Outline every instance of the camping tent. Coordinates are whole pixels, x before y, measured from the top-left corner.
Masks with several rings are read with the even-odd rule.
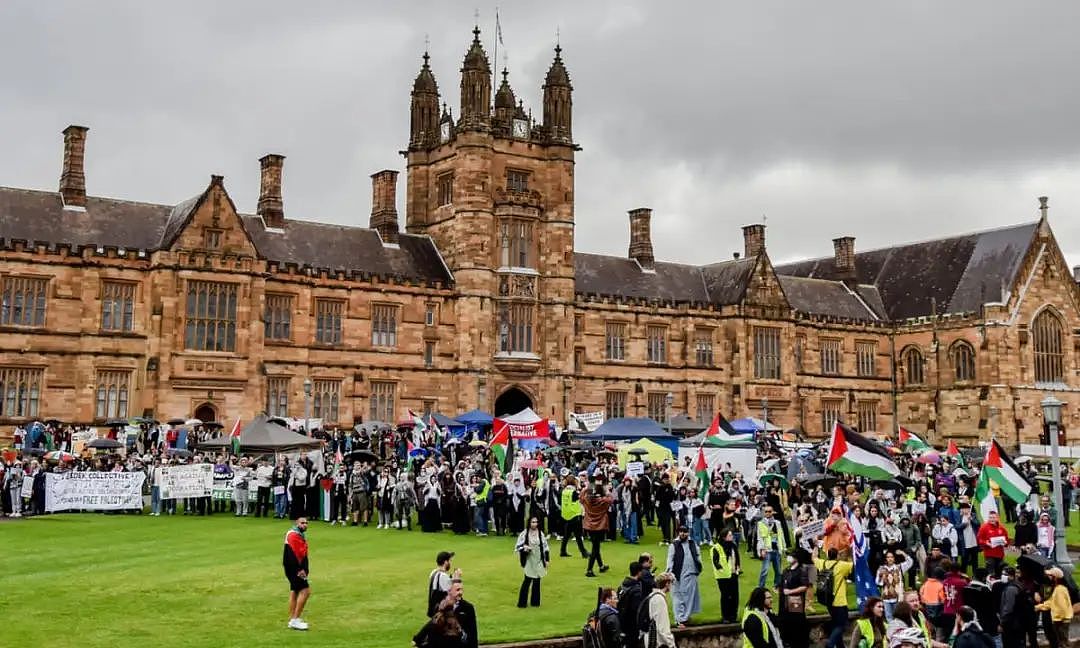
[[[321,442],[317,439],[295,433],[280,424],[268,421],[268,417],[264,414],[259,414],[252,421],[242,428],[240,435],[240,448],[243,453],[251,454],[281,452],[296,450],[303,448],[321,448]],[[200,447],[218,448],[231,446],[231,439],[227,433],[201,443]]]
[[[592,433],[588,434],[576,434],[575,439],[583,441],[636,441],[643,438],[649,439],[670,450],[674,454],[678,449],[678,438],[669,434],[657,423],[653,420],[648,418],[626,417],[609,419]]]
[[[686,457],[691,457],[694,462],[697,456],[699,447],[703,449],[708,467],[712,470],[719,466],[730,463],[734,471],[741,472],[745,480],[753,477],[756,467],[758,446],[748,439],[747,443],[735,443],[718,446],[703,445],[704,433],[700,435],[679,441],[678,455],[680,463],[684,462]]]
[[[630,459],[630,450],[637,449],[647,450],[648,454],[644,456],[643,460],[656,464],[661,463],[666,460],[671,461],[674,457],[672,451],[660,444],[647,438],[642,438],[634,442],[621,444],[617,448],[618,459],[620,467],[625,468],[627,463]]]

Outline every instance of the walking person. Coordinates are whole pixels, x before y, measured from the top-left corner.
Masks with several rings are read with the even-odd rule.
[[[614,500],[606,491],[602,482],[597,482],[591,492],[586,495],[581,503],[584,507],[583,528],[590,538],[591,546],[586,574],[587,578],[596,576],[593,570],[594,565],[598,565],[600,573],[608,572],[609,566],[604,564],[601,554],[601,546],[609,527],[609,511]]]
[[[340,464],[334,469],[333,478],[333,483],[330,494],[330,525],[339,524],[344,527],[347,522],[348,491],[347,488],[348,476],[344,464]]]
[[[744,639],[744,647],[748,645],[754,648],[782,648],[784,643],[780,634],[776,617],[772,614],[771,609],[773,598],[772,592],[762,587],[758,587],[751,592],[742,619],[742,628]]]
[[[675,648],[676,646],[670,623],[670,619],[666,595],[671,591],[675,576],[669,573],[663,573],[656,576],[654,587],[643,603],[648,613],[648,623],[646,627],[639,629],[644,640],[645,648]]]
[[[809,648],[809,627],[806,614],[806,606],[807,592],[811,586],[810,571],[813,562],[810,554],[806,549],[799,547],[789,558],[789,566],[782,575],[780,588],[779,627],[784,637],[787,648]]]
[[[719,591],[721,618],[724,623],[738,623],[739,589],[739,576],[742,572],[741,568],[740,553],[734,541],[734,535],[731,528],[725,527],[718,534],[714,535],[714,541],[710,547],[710,552],[714,575]]]
[[[547,569],[550,562],[550,552],[547,538],[540,528],[538,518],[532,517],[529,521],[529,527],[520,533],[515,546],[515,550],[519,555],[524,574],[523,581],[520,587],[517,607],[526,608],[526,595],[529,594],[529,604],[535,607],[539,607],[541,598],[540,587],[540,581],[547,573]]]
[[[588,558],[590,554],[586,552],[582,537],[582,506],[576,477],[568,476],[565,480],[560,496],[561,504],[561,514],[563,522],[563,533],[560,557],[569,557],[567,550],[567,544],[572,534],[575,538],[582,558]]]
[[[690,616],[701,611],[701,605],[698,578],[702,568],[698,545],[689,539],[689,529],[685,526],[679,526],[676,540],[668,547],[667,562],[667,571],[672,574],[675,581],[672,587],[672,599],[675,622],[680,628],[684,627]]]
[[[285,538],[283,558],[283,566],[285,574],[290,586],[289,607],[289,620],[288,627],[297,630],[307,630],[309,626],[302,618],[303,610],[310,595],[308,549],[308,544],[305,534],[308,527],[307,517],[300,516],[295,521],[295,525],[286,533]]]

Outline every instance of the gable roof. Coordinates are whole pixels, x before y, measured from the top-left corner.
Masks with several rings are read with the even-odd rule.
[[[881,303],[875,286],[858,286],[859,290],[854,292],[842,282],[808,278],[778,275],[779,282],[792,308],[803,313],[857,320],[875,320],[884,318],[884,312],[875,308]]]
[[[984,303],[1002,300],[1003,293],[1015,282],[1017,272],[1038,228],[1037,221],[992,230],[856,253],[856,282],[877,288],[884,314],[892,320],[931,315],[931,300],[936,300],[938,314],[976,312]],[[779,275],[830,280],[838,279],[833,256],[776,266]]]
[[[45,243],[51,245],[102,246],[153,251],[169,247],[196,209],[205,192],[172,206],[87,196],[86,211],[64,209],[60,193],[0,187],[0,239]],[[384,276],[395,276],[414,281],[452,283],[452,277],[430,237],[400,233],[398,246],[384,246],[378,234],[371,229],[293,220],[286,220],[284,233],[267,230],[260,216],[239,214],[240,219],[259,256],[275,262]]]

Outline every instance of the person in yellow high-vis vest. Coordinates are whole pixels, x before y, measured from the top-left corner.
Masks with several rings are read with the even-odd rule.
[[[781,578],[781,557],[786,550],[785,539],[780,525],[774,517],[774,508],[770,505],[766,505],[763,509],[763,518],[757,523],[757,553],[762,562],[758,583],[758,587],[764,587],[769,565],[773,565],[774,579],[774,587],[779,589]]]
[[[715,537],[711,547],[710,553],[714,576],[719,590],[722,623],[735,623],[738,619],[739,596],[738,577],[741,572],[741,563],[738,548],[734,541],[733,530],[728,527],[724,527],[719,537]]]
[[[567,550],[567,544],[572,534],[576,539],[581,558],[588,558],[589,555],[585,548],[582,536],[582,522],[583,510],[580,498],[580,491],[577,479],[573,476],[567,476],[560,494],[561,516],[563,520],[563,534],[560,557],[569,557]]]
[[[886,638],[886,623],[884,602],[878,597],[871,596],[865,600],[861,617],[857,619],[849,645],[856,648],[887,648],[885,644]]]
[[[758,587],[752,591],[746,605],[741,622],[743,637],[742,648],[780,648],[784,645],[778,629],[778,623],[771,611],[773,599],[773,594],[763,587]]]

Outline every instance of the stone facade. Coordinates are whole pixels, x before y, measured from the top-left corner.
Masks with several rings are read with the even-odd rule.
[[[675,411],[706,420],[717,410],[731,418],[768,412],[769,420],[820,438],[835,418],[886,435],[902,424],[938,443],[949,437],[968,445],[993,434],[1010,445],[1039,438],[1039,400],[1050,390],[1066,403],[1066,429],[1080,416],[1080,294],[1048,224],[1045,200],[1037,223],[862,253],[851,235],[833,239],[833,256],[775,268],[769,258],[764,224],[744,227],[743,255],[701,267],[658,261],[652,246],[649,208],[630,210],[627,258],[575,253],[573,89],[558,48],[543,87],[543,122],[535,122],[515,97],[506,70],[492,103],[491,67],[475,33],[462,68],[460,118],[443,105],[427,54],[413,87],[406,165],[404,231],[399,231],[395,170],[374,173],[370,229],[289,220],[281,192],[284,156],[262,157],[260,198],[254,216],[236,209],[220,176],[180,205],[149,205],[86,195],[87,128],[65,128],[62,183],[56,192],[0,188],[0,435],[32,417],[86,423],[139,415],[248,420],[258,412],[305,417],[305,380],[311,380],[310,416],[341,426],[405,416],[407,410],[454,413],[477,408],[504,414],[528,405],[563,424],[571,410],[663,419]]]

